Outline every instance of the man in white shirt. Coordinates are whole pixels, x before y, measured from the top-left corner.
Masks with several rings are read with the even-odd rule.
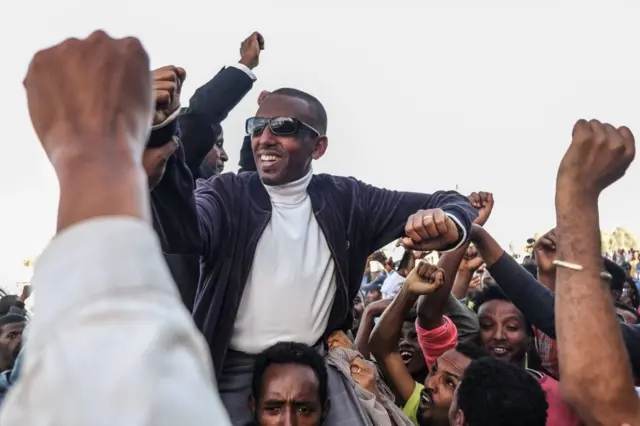
[[[207,181],[200,180],[195,190],[180,148],[172,158],[164,176],[152,194],[154,210],[165,252],[201,255],[201,274],[193,317],[209,343],[223,401],[236,425],[243,426],[252,419],[247,405],[255,356],[278,341],[296,341],[321,349],[331,331],[351,328],[353,301],[359,290],[367,257],[377,249],[403,236],[405,246],[418,250],[449,250],[466,241],[471,221],[477,214],[465,197],[452,191],[439,191],[433,194],[401,192],[372,187],[353,178],[313,173],[311,163],[324,155],[328,145],[326,110],[315,97],[296,89],[284,88],[273,91],[261,103],[255,117],[248,119],[245,127],[250,136],[257,172],[222,175]],[[347,405],[348,397],[340,376],[329,368],[329,386],[332,409],[327,420],[341,419],[344,425],[362,423],[346,420],[356,416]]]
[[[25,349],[20,380],[9,393],[0,412],[0,423],[4,426],[44,425],[84,426],[111,425],[125,426],[228,425],[229,421],[212,382],[212,367],[204,341],[197,331],[183,306],[162,256],[157,238],[151,228],[147,184],[142,157],[153,113],[149,60],[139,41],[132,38],[113,40],[103,32],[95,32],[85,40],[71,39],[35,54],[24,82],[33,126],[56,172],[60,185],[58,234],[42,255],[34,271],[33,285],[40,294],[38,312],[31,323]]]

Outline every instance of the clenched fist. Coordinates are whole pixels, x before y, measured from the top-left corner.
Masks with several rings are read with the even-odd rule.
[[[444,283],[444,270],[426,262],[420,262],[418,266],[409,274],[404,283],[404,285],[411,294],[418,295],[424,295],[432,293],[442,286]]]
[[[161,124],[170,116],[180,108],[180,97],[182,85],[186,77],[186,73],[183,68],[172,66],[164,66],[153,71],[153,85],[155,100],[155,111],[153,123],[155,125]]]
[[[264,48],[264,39],[262,35],[258,32],[254,32],[246,39],[242,42],[240,50],[241,60],[239,61],[250,69],[253,69],[258,66],[260,53]]]
[[[33,57],[24,80],[30,116],[35,130],[54,168],[59,159],[81,157],[86,154],[92,157],[107,157],[109,153],[133,150],[133,158],[139,161],[150,129],[153,111],[151,76],[149,69],[149,59],[139,40],[134,38],[114,39],[102,31],[96,31],[85,39],[69,39],[57,45],[39,52]]]
[[[470,202],[472,206],[478,210],[478,216],[473,223],[481,226],[485,225],[493,209],[494,205],[494,201],[493,194],[488,192],[474,192],[468,196]]]
[[[459,271],[468,272],[472,273],[476,271],[484,262],[484,261],[478,252],[475,246],[469,245],[464,255],[459,267]]]
[[[587,121],[579,120],[573,128],[572,141],[560,164],[557,177],[557,192],[568,189],[573,192],[577,191],[591,197],[597,197],[601,191],[623,176],[635,156],[635,142],[633,134],[626,126],[617,128],[607,123],[602,123],[596,120]]]
[[[427,210],[421,210],[409,217],[405,229],[406,237],[401,240],[406,248],[419,251],[442,250],[448,246],[458,241],[459,237],[458,228],[451,218],[442,209],[431,209]]]

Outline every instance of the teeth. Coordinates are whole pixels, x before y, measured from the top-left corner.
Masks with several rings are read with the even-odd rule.
[[[493,351],[497,354],[505,354],[507,351],[507,349],[505,348],[494,348]]]
[[[260,159],[264,162],[275,162],[278,158],[278,157],[271,155],[261,155]]]
[[[412,356],[411,352],[407,351],[402,351],[401,350],[400,355],[403,360],[406,360],[412,357]]]
[[[426,404],[431,404],[432,402],[428,395],[427,395],[423,393],[421,396],[422,401]]]

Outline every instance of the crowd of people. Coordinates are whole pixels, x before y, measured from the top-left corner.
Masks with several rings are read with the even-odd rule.
[[[247,119],[238,173],[223,173],[227,157],[221,123],[254,85],[264,39],[257,31],[241,43],[239,62],[224,67],[182,107],[180,96],[187,71],[174,65],[149,71],[149,58],[137,38],[113,39],[100,30],[83,39],[70,39],[34,55],[24,82],[32,124],[61,184],[57,235],[37,261],[33,281],[39,304],[32,316],[23,309],[25,296],[5,296],[0,302],[0,425],[92,425],[491,426],[640,425],[640,401],[635,385],[640,381],[640,332],[636,278],[622,252],[612,260],[602,254],[598,218],[599,193],[622,177],[636,155],[632,131],[593,119],[577,121],[557,172],[555,202],[557,225],[534,243],[532,254],[519,263],[498,244],[484,226],[500,203],[490,191],[414,193],[377,188],[350,177],[314,173],[312,164],[328,152],[327,112],[317,98],[294,87],[261,92],[255,116]],[[392,245],[392,253],[380,249]]]

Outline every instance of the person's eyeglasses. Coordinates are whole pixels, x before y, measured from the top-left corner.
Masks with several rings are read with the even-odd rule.
[[[247,134],[253,137],[261,135],[266,127],[268,126],[272,134],[278,136],[290,136],[298,133],[302,127],[320,137],[320,133],[316,129],[300,120],[290,117],[279,117],[269,118],[253,117],[246,120],[245,129]]]

